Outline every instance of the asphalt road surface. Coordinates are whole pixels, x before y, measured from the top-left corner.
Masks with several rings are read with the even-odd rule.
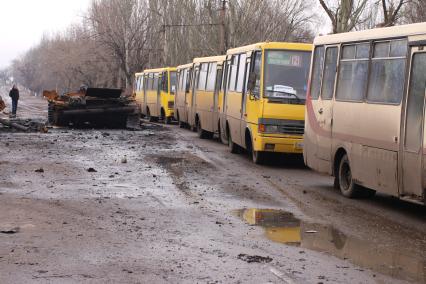
[[[0,283],[301,283],[426,283],[426,208],[380,194],[371,199],[351,200],[343,198],[333,187],[333,178],[315,173],[304,167],[300,157],[276,157],[265,166],[254,165],[245,154],[229,154],[227,147],[214,140],[199,140],[195,133],[177,127],[144,122],[142,131],[52,128],[48,133],[14,133],[0,128]],[[45,116],[46,103],[41,99],[22,96],[22,107],[18,115],[28,118]]]

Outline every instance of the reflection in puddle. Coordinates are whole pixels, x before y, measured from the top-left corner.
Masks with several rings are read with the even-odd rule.
[[[334,227],[317,224],[312,224],[306,223],[296,218],[290,213],[278,210],[268,209],[247,209],[241,211],[243,219],[250,225],[255,225],[264,227],[266,237],[270,240],[288,245],[294,245],[321,252],[326,252],[342,259],[348,259],[355,264],[367,268],[386,274],[392,277],[408,280],[418,281],[421,283],[426,283],[426,265],[425,250],[420,250],[417,254],[406,251],[400,247],[391,247],[345,235]]]

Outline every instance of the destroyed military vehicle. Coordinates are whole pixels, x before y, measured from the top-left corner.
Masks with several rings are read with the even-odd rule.
[[[44,91],[43,95],[48,101],[48,120],[51,125],[60,126],[66,126],[81,127],[86,126],[116,128],[139,128],[140,109],[136,102],[134,97],[122,95],[123,91],[120,89],[96,88],[81,88],[76,92],[67,93],[60,95],[55,91]]]

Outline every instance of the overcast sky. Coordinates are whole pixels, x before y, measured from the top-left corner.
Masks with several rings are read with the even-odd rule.
[[[0,69],[6,67],[15,58],[23,53],[38,42],[44,33],[50,33],[63,30],[69,25],[74,22],[78,22],[84,12],[87,8],[91,0],[0,0]]]

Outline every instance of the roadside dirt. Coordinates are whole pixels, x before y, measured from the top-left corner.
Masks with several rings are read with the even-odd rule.
[[[426,211],[424,207],[409,204],[381,195],[369,200],[346,200],[332,188],[332,179],[309,171],[298,161],[278,160],[267,166],[255,166],[243,155],[230,155],[224,146],[215,141],[199,140],[194,133],[175,127],[144,122],[142,131],[50,129],[48,134],[0,132],[0,283],[318,283],[426,283]],[[43,116],[44,101],[31,102],[31,108],[37,108],[37,115]],[[32,116],[29,107],[21,116]]]

